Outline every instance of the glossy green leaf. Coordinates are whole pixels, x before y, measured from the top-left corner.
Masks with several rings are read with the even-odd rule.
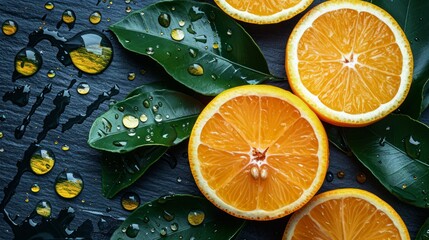
[[[105,197],[110,198],[114,197],[117,193],[131,185],[143,175],[149,167],[164,155],[168,148],[164,146],[145,146],[124,154],[112,153],[105,153],[105,158],[101,161],[102,179],[102,192]]]
[[[147,55],[160,63],[173,78],[190,88],[204,95],[215,95],[226,89],[240,85],[260,83],[265,80],[274,79],[270,74],[266,61],[258,46],[240,25],[218,8],[206,3],[191,1],[161,1],[127,15],[123,20],[110,26],[111,30],[115,33],[122,45],[127,49],[134,52]]]
[[[112,152],[125,153],[133,150],[139,147],[152,145],[171,146],[179,143],[189,137],[192,127],[203,107],[201,103],[189,96],[182,93],[170,90],[158,90],[151,92],[143,92],[139,94],[128,98],[113,105],[108,111],[97,118],[94,122],[90,130],[88,141],[89,145],[96,149]]]
[[[225,240],[232,239],[241,229],[244,225],[245,221],[231,216],[218,209],[207,200],[201,197],[186,195],[174,195],[162,197],[159,199],[145,204],[134,211],[114,233],[111,238],[113,240],[121,239],[125,240],[130,239],[140,239],[155,240],[160,239],[164,240],[189,239],[220,239]],[[201,224],[196,225],[191,225],[188,220],[189,213],[195,217],[199,217],[204,214]]]
[[[411,45],[414,59],[414,67],[413,82],[409,93],[406,100],[400,108],[402,113],[404,113],[416,119],[420,117],[421,113],[426,109],[429,103],[427,99],[429,96],[429,90],[427,92],[429,76],[429,58],[427,57],[429,53],[429,18],[427,14],[429,11],[429,1],[401,0],[393,0],[389,1],[385,0],[371,0],[371,2],[379,6],[389,12],[397,21],[404,31]]]
[[[415,239],[416,240],[429,240],[429,218],[428,218],[421,227]]]
[[[335,126],[327,123],[323,123],[325,130],[328,136],[328,138],[331,144],[332,144],[339,149],[339,150],[348,155],[351,155],[351,152],[345,141],[343,133],[341,127]]]
[[[396,115],[392,114],[382,120],[369,126],[361,128],[343,128],[347,142],[353,153],[373,174],[388,190],[400,199],[412,205],[429,209],[429,128],[428,126],[405,115]]]

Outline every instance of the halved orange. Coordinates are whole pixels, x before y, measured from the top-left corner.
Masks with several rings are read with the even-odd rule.
[[[347,188],[328,191],[315,196],[305,207],[294,213],[288,223],[282,240],[297,240],[308,239],[331,240],[383,240],[387,239],[408,240],[410,237],[406,225],[396,211],[387,203],[375,195],[367,191],[358,189]]]
[[[314,0],[290,0],[286,1],[272,0],[260,0],[256,1],[246,0],[215,0],[216,4],[226,13],[235,19],[250,23],[261,24],[268,24],[277,23],[291,18],[305,10]]]
[[[373,4],[364,1],[354,0],[335,0],[322,3],[312,9],[301,19],[292,32],[286,47],[286,70],[289,82],[294,93],[304,100],[319,116],[323,120],[332,124],[342,126],[364,126],[379,120],[400,106],[405,99],[412,81],[413,59],[409,43],[404,33],[396,21],[387,12]]]
[[[194,126],[190,137],[188,153],[191,171],[198,187],[205,196],[216,206],[234,216],[246,219],[259,220],[268,220],[283,217],[298,209],[311,199],[322,185],[328,166],[329,151],[326,133],[319,119],[304,102],[290,92],[277,87],[265,85],[247,85],[226,90],[213,99],[205,108],[199,116]]]

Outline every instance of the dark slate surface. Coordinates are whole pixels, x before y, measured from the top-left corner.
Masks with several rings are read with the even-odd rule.
[[[76,78],[78,82],[87,81],[92,88],[88,95],[82,96],[73,91],[71,101],[61,118],[60,123],[65,123],[68,119],[84,112],[87,106],[94,101],[101,92],[108,91],[115,83],[120,86],[120,94],[114,98],[121,100],[129,91],[143,83],[155,80],[171,79],[159,65],[147,57],[135,55],[123,49],[111,33],[105,32],[114,45],[114,58],[110,67],[100,75],[85,75],[78,77],[76,69],[71,66],[65,67],[55,58],[56,50],[47,41],[41,42],[36,49],[43,52],[43,66],[37,74],[29,78],[12,83],[13,61],[16,53],[27,44],[27,38],[30,33],[42,25],[41,17],[47,13],[46,27],[54,29],[64,10],[70,8],[76,12],[77,20],[74,28],[70,30],[64,25],[58,31],[68,39],[82,30],[89,29],[106,30],[109,24],[116,22],[126,15],[125,9],[127,5],[133,9],[138,9],[148,5],[155,0],[135,1],[127,4],[122,0],[115,0],[112,4],[102,2],[97,6],[97,0],[83,1],[69,0],[55,1],[55,9],[49,12],[43,8],[44,1],[18,0],[14,1],[0,1],[0,21],[13,18],[19,25],[19,30],[16,35],[9,37],[0,34],[0,96],[12,90],[14,86],[31,84],[30,102],[27,106],[18,107],[9,102],[0,102],[0,115],[5,114],[6,120],[0,123],[0,130],[5,135],[0,141],[0,148],[4,150],[0,152],[0,185],[1,189],[11,181],[16,172],[16,162],[22,158],[23,152],[35,138],[42,126],[44,117],[53,107],[52,101],[56,93],[67,87],[72,79]],[[53,206],[52,215],[56,216],[62,208],[72,206],[78,212],[70,228],[78,226],[86,219],[92,220],[95,230],[94,239],[105,239],[109,237],[102,234],[97,225],[100,218],[97,213],[119,217],[126,217],[129,213],[121,208],[120,203],[121,194],[110,200],[103,197],[101,192],[100,153],[87,146],[86,139],[92,121],[108,107],[106,102],[81,125],[76,125],[69,131],[61,134],[60,127],[51,131],[41,145],[53,149],[57,159],[55,167],[48,175],[38,176],[28,173],[24,174],[15,194],[7,207],[12,216],[18,214],[18,222],[23,220],[33,209],[39,200],[49,200]],[[332,147],[329,170],[334,173],[343,170],[346,174],[344,179],[335,178],[332,182],[325,182],[321,191],[344,187],[353,187],[366,189],[378,195],[394,207],[405,221],[412,237],[416,235],[419,227],[428,215],[428,211],[415,208],[399,201],[387,192],[358,161],[347,156]],[[186,142],[169,151],[179,160],[177,166],[172,169],[166,161],[160,161],[153,165],[144,176],[128,189],[137,192],[143,203],[171,193],[200,194],[191,176],[186,157]],[[284,51],[287,37],[299,17],[283,23],[265,26],[242,24],[260,46],[269,64],[271,72],[278,76],[284,76]],[[56,195],[53,186],[56,176],[64,169],[75,170],[83,176],[85,183],[84,191],[76,199],[66,200]],[[267,222],[250,222],[239,235],[237,239],[280,239],[287,221],[287,217],[279,220]],[[16,140],[13,135],[14,129],[28,113],[37,96],[48,82],[54,86],[41,106],[35,113],[24,137],[20,140]],[[4,221],[0,219],[0,239],[12,239],[11,229]],[[97,25],[90,24],[88,18],[91,12],[97,10],[103,14],[103,21]],[[356,175],[360,172],[366,173],[368,180],[363,184],[356,183]],[[40,184],[41,192],[34,194],[29,190],[33,183]],[[50,80],[46,75],[49,69],[56,69],[56,77]],[[135,72],[137,76],[134,81],[127,80],[127,72]],[[70,150],[66,152],[61,150],[63,144],[70,146]],[[424,121],[429,122],[429,112],[425,113]],[[143,75],[138,72],[142,69],[147,72]],[[4,193],[0,190],[0,198],[4,198]],[[29,203],[24,202],[28,193]],[[179,176],[182,180],[179,184],[177,180]],[[105,210],[111,208],[110,212]]]

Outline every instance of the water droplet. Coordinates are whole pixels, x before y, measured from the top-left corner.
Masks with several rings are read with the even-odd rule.
[[[153,55],[154,53],[154,49],[152,47],[148,47],[146,50],[146,53],[149,55]]]
[[[404,183],[402,186],[402,189],[406,189],[407,188],[407,184]]]
[[[125,115],[122,120],[122,122],[125,127],[130,129],[137,128],[139,124],[139,120],[135,117],[131,115]]]
[[[163,213],[163,218],[167,221],[172,221],[175,217],[175,215],[171,213],[166,210],[164,210]]]
[[[44,7],[45,9],[51,11],[49,10],[53,10],[55,6],[53,2],[49,1],[45,3]]]
[[[2,25],[2,30],[3,34],[7,36],[11,36],[15,34],[18,30],[18,24],[13,20],[5,20]]]
[[[187,31],[191,34],[196,34],[196,31],[194,29],[192,24],[191,24],[187,27]]]
[[[131,192],[127,192],[123,194],[121,198],[121,204],[124,209],[128,211],[132,211],[136,209],[140,204],[140,197],[136,194],[138,193]]]
[[[404,139],[405,149],[406,152],[409,157],[413,159],[417,159],[420,158],[421,149],[420,142],[413,138],[413,136],[409,136],[408,139]]]
[[[183,20],[179,20],[179,22],[178,23],[180,27],[183,27],[185,25],[185,21]]]
[[[185,35],[183,31],[184,30],[182,30],[178,28],[172,30],[170,35],[173,40],[180,41],[184,39]]]
[[[15,57],[15,70],[14,77],[12,78],[16,79],[23,76],[24,77],[28,77],[34,75],[40,68],[43,62],[42,57],[38,51],[33,48],[29,47],[27,47],[19,51]],[[20,74],[20,76],[16,75]]]
[[[219,44],[216,42],[214,42],[212,46],[213,49],[218,49],[219,48]]]
[[[164,237],[165,236],[167,235],[167,228],[164,227],[160,229],[160,235]]]
[[[366,182],[367,178],[365,174],[362,172],[361,172],[357,174],[356,178],[357,182],[362,184]]]
[[[134,72],[129,72],[128,75],[127,79],[130,81],[133,81],[135,79],[136,75]]]
[[[33,154],[30,160],[30,167],[33,172],[38,175],[43,175],[51,171],[54,166],[55,162],[55,157],[53,152],[49,149],[43,148],[38,148]]]
[[[189,55],[194,58],[198,55],[197,54],[198,51],[192,48],[190,48],[189,51]]]
[[[169,14],[165,13],[161,13],[158,18],[158,22],[162,27],[166,28],[170,26],[171,18]]]
[[[51,205],[49,201],[41,200],[36,205],[35,212],[39,215],[45,218],[46,218],[50,217],[52,208]]]
[[[150,135],[146,135],[145,138],[146,141],[148,142],[152,140]]]
[[[158,112],[159,107],[157,106],[159,105],[155,105],[152,107],[152,111],[155,113]]]
[[[139,118],[142,123],[145,123],[148,119],[148,118],[145,114],[141,114]]]
[[[188,217],[187,217],[189,224],[193,225],[194,226],[200,225],[203,222],[205,217],[205,213],[203,211],[199,210],[193,210],[188,213]]]
[[[342,171],[338,171],[337,173],[337,177],[340,179],[344,178],[345,176],[345,172],[341,170]]]
[[[127,145],[127,141],[114,141],[112,144],[117,147],[125,147]]]
[[[204,70],[202,66],[199,64],[198,64],[194,63],[196,64],[191,64],[188,68],[188,72],[192,75],[196,76],[200,76],[204,74]]]
[[[102,231],[107,229],[109,226],[108,222],[103,218],[100,218],[98,222],[97,221],[97,225],[99,229],[100,230]]]
[[[127,4],[131,3],[131,0],[125,0],[123,1]]]
[[[417,180],[418,178],[415,174],[413,177],[413,180]]]
[[[145,99],[143,102],[143,106],[146,108],[149,108],[150,107],[150,103],[149,100]]]
[[[85,73],[92,74],[98,74],[105,70],[110,64],[112,59],[113,52],[113,48],[111,43],[109,39],[103,34],[97,31],[88,30],[80,33],[76,35],[67,41],[67,47],[69,51],[70,58],[74,66],[80,70]]]
[[[24,201],[27,203],[30,201],[28,193],[26,193],[26,197]]]
[[[64,11],[62,15],[62,21],[67,24],[71,24],[75,22],[76,20],[76,16],[73,10],[68,9]]]
[[[31,191],[34,193],[38,193],[40,190],[40,186],[36,183],[34,183],[31,187]]]
[[[99,11],[95,11],[91,13],[89,17],[89,21],[90,23],[95,25],[101,22],[102,18],[102,16],[100,12]]]
[[[233,47],[231,45],[227,44],[226,47],[227,52],[231,52],[233,49]]]
[[[196,21],[200,19],[204,16],[204,12],[200,10],[200,8],[196,6],[194,6],[190,8],[188,14],[192,22]]]
[[[137,237],[138,234],[140,229],[139,230],[139,225],[134,223],[132,224],[131,224],[126,228],[126,232],[125,232],[128,237],[133,238]]]
[[[228,29],[226,33],[227,33],[228,36],[232,36],[232,30],[230,29]]]
[[[125,11],[126,13],[130,13],[132,10],[133,9],[129,6],[126,6]]]
[[[386,137],[383,137],[379,139],[379,145],[381,146],[385,146],[386,141]]]
[[[334,176],[332,172],[328,171],[326,175],[326,181],[328,182],[332,182],[334,180]]]
[[[216,74],[211,74],[211,79],[213,80],[217,80],[218,78]]]
[[[181,177],[177,177],[176,181],[179,183],[183,182],[182,181]]]
[[[69,199],[69,198],[73,198],[79,195],[82,190],[84,186],[84,183],[82,178],[80,174],[76,172],[72,172],[62,171],[57,177],[55,181],[55,190],[59,196]]]
[[[163,120],[162,115],[158,114],[156,114],[154,118],[155,121],[159,123],[160,122]]]
[[[89,93],[90,89],[90,88],[89,84],[85,82],[82,82],[78,84],[76,90],[80,95],[85,95]]]
[[[179,226],[177,223],[173,223],[170,225],[170,229],[174,232],[178,230]]]
[[[60,148],[64,151],[69,151],[70,149],[71,148],[67,145],[65,144]]]
[[[415,37],[414,39],[417,43],[420,39],[418,37]]]
[[[199,35],[194,37],[195,41],[203,43],[207,43],[207,39],[206,35]]]
[[[0,132],[0,139],[3,138],[4,135],[3,132]]]

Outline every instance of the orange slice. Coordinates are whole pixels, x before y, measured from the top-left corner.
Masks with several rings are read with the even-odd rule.
[[[268,220],[282,217],[298,209],[311,199],[322,185],[327,170],[329,153],[327,136],[322,124],[317,117],[305,103],[293,94],[278,87],[263,85],[248,85],[230,89],[223,92],[216,97],[207,105],[198,118],[191,133],[188,152],[191,171],[199,189],[214,205],[234,216],[246,219],[261,220]]]
[[[268,24],[277,23],[291,18],[305,10],[314,0],[290,0],[286,1],[272,0],[260,0],[256,1],[246,0],[215,0],[216,4],[226,13],[235,19],[250,23],[261,24]]]
[[[319,239],[320,240],[368,240],[397,239],[406,240],[410,239],[409,233],[402,219],[391,206],[373,194],[364,190],[356,189],[338,189],[319,194],[315,197],[304,207],[293,214],[287,225],[283,238],[283,240]]]
[[[408,92],[412,81],[413,63],[412,54],[408,40],[397,22],[384,10],[366,1],[350,0],[334,0],[322,3],[312,9],[301,19],[292,32],[286,47],[286,68],[288,79],[294,93],[303,99],[319,116],[323,120],[335,125],[344,126],[364,126],[379,120],[400,106]]]

